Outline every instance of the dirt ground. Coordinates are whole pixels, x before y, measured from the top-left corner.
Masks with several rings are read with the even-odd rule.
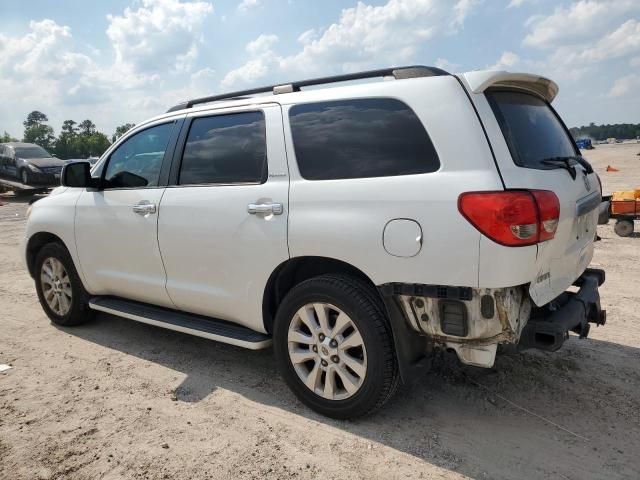
[[[70,329],[52,326],[38,304],[32,281],[23,267],[18,246],[25,226],[26,202],[4,195],[5,206],[0,206],[0,361],[13,367],[0,375],[0,479],[230,478],[239,479],[285,478],[364,479],[378,478],[573,479],[638,479],[640,470],[640,232],[627,239],[614,235],[612,225],[601,227],[594,264],[607,270],[607,280],[600,293],[609,318],[606,327],[594,328],[588,341],[572,337],[561,351],[553,354],[533,352],[498,357],[494,369],[485,370],[459,366],[448,358],[439,359],[435,368],[415,385],[403,388],[391,403],[376,415],[355,421],[336,421],[321,417],[300,404],[277,375],[271,350],[253,352],[105,315],[86,325]],[[640,185],[640,144],[600,146],[586,154],[602,177],[605,192]],[[607,165],[615,166],[620,172],[604,173]]]

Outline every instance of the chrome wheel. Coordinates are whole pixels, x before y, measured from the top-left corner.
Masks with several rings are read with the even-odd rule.
[[[359,390],[365,379],[367,368],[367,359],[365,346],[361,335],[351,318],[335,306],[324,303],[314,303],[305,305],[297,311],[290,323],[288,333],[288,346],[289,358],[300,380],[312,391],[323,398],[331,400],[341,400],[349,398]]]
[[[51,310],[56,314],[62,317],[68,313],[71,307],[72,294],[71,281],[69,276],[63,264],[57,258],[49,257],[44,260],[41,269],[40,278],[44,299]]]

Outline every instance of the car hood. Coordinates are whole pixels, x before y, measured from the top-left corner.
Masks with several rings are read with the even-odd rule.
[[[62,167],[66,162],[57,158],[20,158],[24,161],[32,164],[37,167],[41,168],[46,167],[52,167],[57,166]]]

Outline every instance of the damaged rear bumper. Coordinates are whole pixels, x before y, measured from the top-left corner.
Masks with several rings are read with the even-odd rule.
[[[605,280],[604,270],[588,269],[573,283],[580,288],[577,292],[565,292],[548,304],[540,308],[534,307],[525,285],[515,287],[494,289],[413,284],[386,284],[379,287],[390,317],[401,371],[404,378],[414,364],[436,347],[454,350],[462,363],[487,368],[493,367],[498,344],[514,344],[523,349],[538,348],[554,351],[560,348],[572,330],[582,337],[587,337],[590,323],[605,324],[606,312],[601,309],[598,288]]]
[[[573,332],[584,338],[588,337],[591,322],[603,326],[606,321],[606,311],[601,308],[599,292],[599,286],[605,282],[605,271],[597,269],[588,269],[573,283],[580,288],[577,292],[565,292],[544,307],[535,309],[521,334],[519,345],[521,349],[536,348],[551,351],[557,351],[568,337],[569,332]]]

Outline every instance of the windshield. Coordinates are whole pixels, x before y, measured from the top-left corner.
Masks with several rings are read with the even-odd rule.
[[[490,91],[487,96],[507,143],[514,162],[519,166],[529,168],[544,169],[555,168],[544,160],[561,157],[573,157],[579,154],[576,150],[572,141],[558,117],[545,101],[533,95],[521,92],[509,91]]]
[[[15,151],[16,157],[23,158],[51,158],[51,155],[45,150],[41,147],[34,145],[35,146],[19,147],[15,147]]]

